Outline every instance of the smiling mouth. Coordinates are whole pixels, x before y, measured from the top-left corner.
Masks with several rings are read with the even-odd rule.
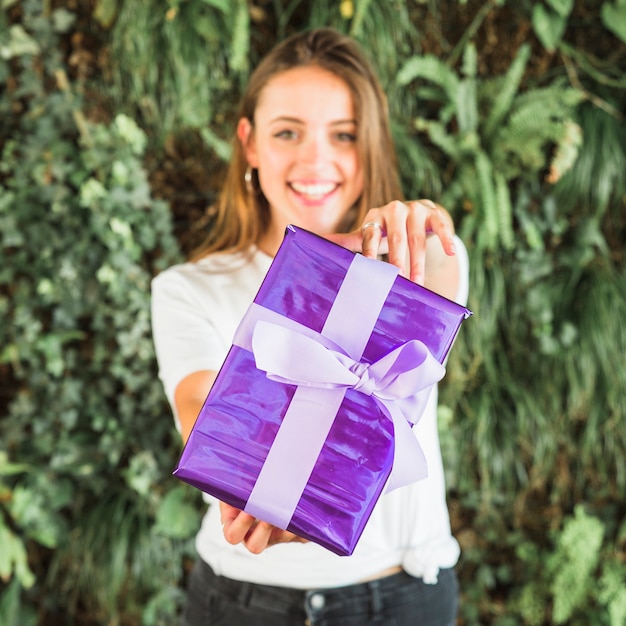
[[[291,189],[301,196],[311,200],[318,200],[323,198],[336,190],[340,185],[336,183],[314,183],[308,184],[293,182],[288,184]]]

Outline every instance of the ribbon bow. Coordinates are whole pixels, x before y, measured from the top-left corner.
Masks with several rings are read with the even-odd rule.
[[[419,340],[411,340],[401,345],[371,364],[357,362],[349,356],[337,345],[327,340],[322,343],[311,337],[294,330],[269,322],[259,320],[255,326],[252,337],[252,348],[257,368],[266,372],[267,377],[278,382],[301,386],[334,389],[348,388],[372,396],[386,415],[393,420],[396,437],[396,452],[389,490],[423,477],[425,463],[422,450],[410,430],[424,411],[432,385],[443,378],[445,369],[432,355],[426,346]]]

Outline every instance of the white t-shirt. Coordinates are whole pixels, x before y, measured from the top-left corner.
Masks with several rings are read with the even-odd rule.
[[[433,388],[426,411],[413,429],[425,453],[428,465],[428,478],[384,495],[380,498],[352,556],[340,557],[312,542],[283,544],[272,546],[259,555],[253,555],[242,545],[233,546],[224,539],[218,505],[210,505],[196,539],[197,551],[216,573],[234,579],[257,583],[304,589],[332,587],[352,584],[397,565],[428,583],[436,582],[439,569],[455,566],[459,556],[459,545],[451,535],[436,417],[437,390]],[[237,326],[256,294],[273,259],[255,248],[246,253],[223,253],[211,255],[197,262],[173,266],[156,277],[152,284],[152,325],[160,377],[172,408],[175,388],[184,377],[198,370],[218,370],[227,353]],[[466,304],[468,289],[468,263],[466,248],[457,237],[456,244],[460,280],[456,301]]]

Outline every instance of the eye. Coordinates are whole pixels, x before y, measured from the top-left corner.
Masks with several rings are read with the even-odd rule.
[[[289,129],[285,129],[274,133],[273,137],[274,136],[276,138],[288,140],[294,139],[297,137],[297,133],[293,130]]]
[[[356,133],[344,132],[338,132],[335,136],[338,141],[344,143],[352,143],[356,142],[357,138]]]

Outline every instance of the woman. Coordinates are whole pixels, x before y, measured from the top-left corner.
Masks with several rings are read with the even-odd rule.
[[[455,237],[448,213],[430,201],[402,202],[385,98],[377,78],[355,42],[330,29],[320,29],[292,37],[275,48],[258,66],[243,97],[232,159],[217,209],[217,219],[208,239],[191,261],[166,270],[153,281],[153,330],[161,378],[182,436],[186,440],[231,343],[235,328],[255,295],[290,222],[373,258],[383,254],[408,277],[447,297],[465,301],[467,286],[467,261],[462,243]],[[381,497],[352,557],[340,557],[223,503],[210,505],[196,542],[199,557],[192,574],[184,624],[272,625],[311,624],[412,624],[446,626],[456,622],[457,584],[454,569],[460,551],[450,532],[437,432],[435,390],[416,430],[428,458],[429,478]]]

